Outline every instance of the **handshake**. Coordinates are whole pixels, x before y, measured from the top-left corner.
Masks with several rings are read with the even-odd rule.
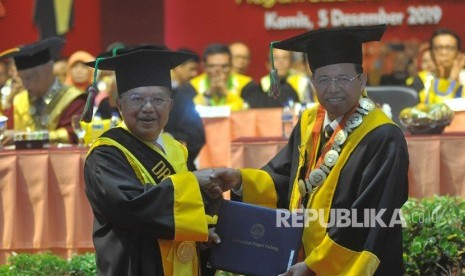
[[[205,169],[193,172],[197,179],[201,190],[210,198],[215,199],[221,197],[224,192],[232,189],[236,189],[240,188],[242,181],[241,173],[238,169],[222,168],[216,168],[212,169]]]

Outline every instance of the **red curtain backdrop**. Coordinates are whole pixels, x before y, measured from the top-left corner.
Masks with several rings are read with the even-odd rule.
[[[193,1],[175,0],[165,1],[159,0],[147,10],[141,12],[131,9],[133,20],[151,25],[152,35],[145,29],[141,31],[124,29],[119,27],[123,21],[132,26],[131,18],[125,17],[121,21],[117,15],[125,12],[120,6],[113,3],[109,8],[103,9],[105,1],[85,0],[74,1],[75,17],[73,29],[66,35],[67,43],[62,54],[67,55],[77,50],[85,50],[93,54],[99,54],[109,41],[130,39],[130,42],[149,42],[158,43],[163,42],[172,48],[189,47],[201,54],[204,48],[211,42],[229,43],[235,41],[242,41],[249,45],[252,51],[252,63],[248,74],[257,79],[267,73],[265,66],[270,41],[280,40],[305,31],[304,27],[297,29],[265,29],[265,21],[270,25],[279,26],[278,21],[290,16],[301,20],[297,23],[303,25],[312,23],[314,28],[333,23],[331,14],[343,13],[347,19],[350,14],[360,15],[361,13],[380,14],[400,14],[404,17],[399,24],[390,26],[383,40],[388,41],[411,40],[427,41],[434,29],[444,27],[453,29],[465,40],[465,28],[463,28],[463,12],[465,8],[465,0],[445,0],[441,1],[423,0],[358,1],[354,0],[339,1],[321,0],[291,0],[287,1],[273,0],[211,0]],[[34,1],[1,0],[5,10],[5,16],[0,17],[0,51],[22,44],[36,41],[39,33],[33,23],[33,15]],[[102,21],[115,22],[104,28]],[[417,20],[417,25],[408,25],[409,20]],[[164,5],[164,15],[160,12]],[[119,3],[124,0],[112,0]],[[439,9],[440,15],[434,13]]]
[[[323,27],[327,24],[337,23],[330,17],[342,13],[348,18],[348,14],[375,13],[380,14],[385,13],[390,14],[394,13],[403,15],[401,22],[394,26],[390,26],[383,40],[407,40],[416,39],[422,41],[427,41],[434,30],[439,27],[445,27],[455,30],[465,40],[465,29],[463,25],[463,12],[465,8],[465,1],[455,0],[434,1],[430,0],[392,0],[362,1],[358,0],[335,1],[313,0],[292,0],[288,1],[270,0],[209,0],[195,1],[171,0],[165,2],[165,43],[172,48],[189,47],[201,53],[208,43],[215,42],[228,43],[238,40],[242,41],[249,45],[252,51],[252,64],[248,74],[256,78],[266,74],[265,64],[270,41],[280,40],[303,32],[306,28],[281,30],[265,30],[265,22],[277,24],[277,18],[291,16],[302,19],[299,23],[305,22],[305,17],[312,23],[314,28]],[[408,26],[408,22],[417,24]],[[273,6],[266,9],[266,5]]]
[[[101,14],[100,1],[90,0],[74,0],[74,26],[65,36],[67,43],[64,48],[62,54],[68,56],[78,50],[84,50],[97,55],[101,50],[101,27],[100,20]],[[5,10],[5,16],[0,19],[0,51],[2,51],[23,44],[33,43],[39,39],[39,32],[33,21],[34,9],[34,5],[35,1],[30,0],[26,1],[8,0],[2,0]]]

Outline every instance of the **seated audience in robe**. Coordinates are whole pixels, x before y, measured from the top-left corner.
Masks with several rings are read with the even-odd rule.
[[[463,86],[465,83],[465,53],[461,52],[461,39],[456,33],[451,30],[445,29],[438,29],[433,34],[430,40],[430,47],[435,66],[435,71],[431,74],[418,74],[415,78],[411,86],[418,92],[421,103],[441,103],[447,99],[460,98],[465,96],[463,92]]]
[[[244,101],[241,97],[253,84],[252,78],[241,74],[231,72],[231,53],[227,45],[219,44],[209,44],[203,54],[203,62],[204,72],[190,81],[190,87],[195,91],[194,104],[204,106],[229,106],[233,112],[245,108]]]
[[[0,59],[12,57],[25,90],[16,95],[13,102],[12,118],[9,118],[13,123],[14,130],[21,131],[48,130],[49,134],[49,138],[52,143],[77,143],[77,138],[74,133],[71,126],[71,117],[82,113],[86,101],[86,97],[84,93],[78,89],[72,86],[67,86],[60,82],[53,72],[53,63],[50,50],[51,47],[63,45],[65,41],[59,38],[53,37],[35,43],[11,49],[3,52]],[[2,143],[13,143],[13,132],[7,132]]]

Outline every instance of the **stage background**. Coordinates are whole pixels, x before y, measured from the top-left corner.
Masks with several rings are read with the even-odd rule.
[[[68,42],[62,54],[66,56],[77,50],[86,50],[95,55],[99,53],[111,43],[117,41],[129,43],[164,43],[171,48],[188,47],[200,53],[211,42],[229,43],[235,41],[241,41],[249,45],[252,51],[252,65],[248,73],[256,79],[266,73],[265,64],[270,41],[281,40],[309,29],[356,24],[371,24],[383,22],[383,18],[389,19],[389,27],[383,41],[395,43],[402,41],[427,41],[434,30],[439,27],[454,29],[464,40],[463,13],[465,6],[465,0],[445,0],[441,1],[423,0],[358,1],[354,0],[339,1],[329,0],[209,0],[195,1],[175,0],[165,1],[141,0],[129,2],[125,0],[74,0],[74,26],[65,36]],[[25,43],[36,41],[39,37],[38,31],[33,21],[34,7],[35,1],[0,0],[5,8],[5,14],[0,14],[0,51]],[[366,52],[376,55],[379,50],[375,49]]]

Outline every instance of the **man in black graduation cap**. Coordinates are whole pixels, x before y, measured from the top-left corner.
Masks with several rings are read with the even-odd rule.
[[[266,165],[260,170],[252,169],[215,169],[214,178],[223,182],[224,188],[231,187],[246,202],[278,208],[301,209],[309,215],[302,239],[304,257],[282,275],[402,275],[403,270],[402,249],[402,228],[398,212],[408,197],[408,151],[403,133],[366,95],[365,87],[367,79],[362,67],[362,43],[379,40],[386,29],[385,25],[364,27],[350,27],[314,30],[274,44],[276,48],[306,53],[313,74],[312,81],[316,90],[319,104],[303,113],[286,146]]]
[[[31,131],[45,129],[49,131],[50,142],[77,143],[77,138],[73,132],[71,124],[71,117],[74,115],[80,115],[85,105],[86,97],[81,91],[74,87],[70,86],[66,86],[57,79],[53,72],[53,62],[50,50],[51,47],[63,45],[65,41],[56,37],[42,40],[36,43],[18,47],[0,53],[0,59],[12,57],[15,63],[20,78],[26,91],[21,92],[15,96],[13,104],[13,111],[14,129],[22,131],[31,130]],[[6,138],[12,142],[11,136]]]
[[[188,172],[186,164],[187,156],[187,149],[173,138],[162,131],[167,122],[170,111],[172,107],[170,70],[193,56],[187,53],[157,50],[139,50],[95,61],[87,65],[98,69],[115,71],[118,92],[117,105],[123,120],[122,124],[103,133],[92,145],[86,160],[84,169],[86,194],[95,216],[93,234],[99,275],[197,275],[199,270],[197,252],[195,241],[208,241],[208,225],[214,223],[213,218],[207,215],[203,200],[203,195],[212,198],[219,197],[223,192],[216,184],[209,183],[211,170],[198,171],[194,173]]]
[[[164,127],[164,131],[172,135],[177,140],[184,144],[187,148],[188,152],[188,156],[187,165],[189,170],[193,171],[197,169],[194,162],[205,143],[205,133],[202,121],[196,109],[192,99],[194,95],[188,94],[192,91],[183,85],[176,84],[172,79],[172,89],[171,96],[173,100],[173,104],[168,121]],[[101,55],[102,56],[113,56],[139,50],[169,50],[165,45],[142,44],[135,46],[122,46],[116,49],[116,51],[112,50]],[[102,100],[97,111],[102,115],[102,118],[110,118],[113,109],[110,105],[110,100],[107,98]],[[194,63],[199,60],[198,56],[194,53],[181,49],[177,51],[191,53],[192,57],[170,71],[173,78],[173,71],[183,66],[191,66],[185,64]]]

